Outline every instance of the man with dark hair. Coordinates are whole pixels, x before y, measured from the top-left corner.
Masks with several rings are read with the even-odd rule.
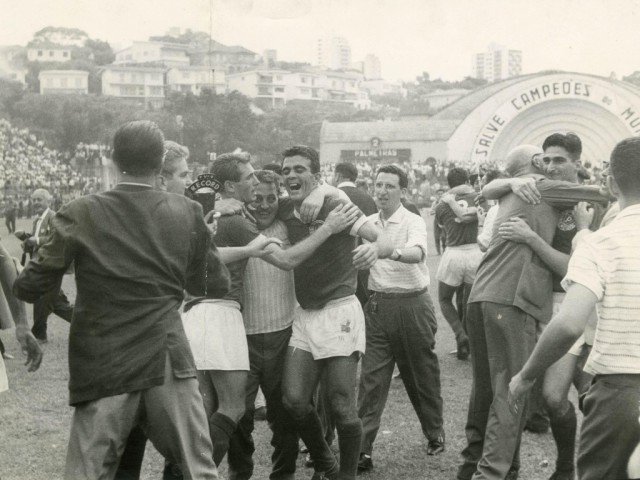
[[[358,360],[365,347],[364,318],[360,304],[355,296],[357,279],[356,268],[369,268],[377,258],[386,258],[392,253],[390,246],[378,238],[380,231],[363,216],[352,227],[350,232],[345,231],[331,236],[316,250],[315,254],[294,270],[296,295],[300,306],[297,310],[285,365],[283,385],[285,406],[294,418],[298,432],[309,450],[316,471],[314,478],[353,480],[356,474],[362,434],[362,425],[357,415],[355,396],[355,383]],[[319,229],[337,202],[328,199],[313,224],[306,224],[301,220],[299,211],[304,200],[316,189],[321,177],[318,152],[308,147],[294,146],[283,152],[283,172],[285,184],[295,208],[285,218],[290,240],[295,244],[302,242]],[[325,378],[331,413],[336,422],[340,452],[340,466],[336,461],[325,439],[318,415],[312,404],[312,397],[322,376]],[[356,246],[356,234],[373,243]]]
[[[499,479],[516,477],[519,466],[516,456],[524,424],[523,411],[514,417],[506,407],[507,379],[520,369],[533,349],[539,322],[546,322],[551,315],[552,305],[552,275],[532,248],[526,244],[507,241],[498,234],[502,225],[520,216],[547,243],[551,243],[555,233],[560,209],[572,207],[581,200],[597,202],[604,200],[596,188],[590,188],[544,177],[545,165],[539,147],[524,145],[511,150],[506,160],[506,171],[512,178],[494,180],[482,190],[483,197],[490,199],[499,197],[505,186],[515,192],[501,198],[493,236],[487,252],[482,259],[470,294],[466,320],[473,362],[473,381],[466,431],[468,444],[462,453],[464,461],[458,472],[459,480]],[[534,206],[522,199],[535,196],[538,192],[528,188],[533,181],[545,199]]]
[[[74,261],[77,287],[76,309],[69,336],[70,403],[74,408],[64,479],[113,478],[128,435],[135,424],[141,424],[157,449],[169,460],[178,464],[186,478],[218,478],[202,400],[195,377],[194,363],[182,326],[179,310],[185,291],[202,295],[205,289],[205,259],[209,244],[209,234],[199,205],[181,196],[168,194],[155,189],[156,178],[162,166],[164,137],[159,128],[152,122],[139,121],[126,124],[115,133],[113,159],[121,174],[121,182],[111,191],[82,197],[63,206],[53,219],[51,239],[40,247],[38,258],[27,265],[14,284],[14,291],[18,297],[31,302],[58,288],[64,272]]]
[[[358,468],[361,472],[373,468],[371,454],[386,401],[394,367],[397,362],[403,382],[428,442],[427,455],[437,455],[444,450],[444,437],[439,362],[434,350],[437,323],[432,302],[428,293],[429,275],[426,263],[427,251],[427,235],[425,221],[402,207],[401,198],[407,187],[407,174],[394,164],[378,168],[375,183],[376,201],[380,210],[369,218],[387,234],[395,248],[389,259],[379,260],[371,267],[369,285],[372,295],[365,308],[367,352],[363,359],[358,400],[360,417],[363,423],[363,440]]]
[[[563,357],[585,329],[593,310],[597,305],[598,317],[591,353],[584,368],[586,372],[595,375],[584,401],[584,414],[578,456],[578,475],[581,480],[640,478],[640,424],[638,420],[638,405],[640,401],[640,322],[637,316],[629,313],[640,309],[639,296],[628,292],[636,292],[640,283],[640,240],[636,234],[639,223],[640,208],[640,140],[634,136],[618,143],[611,154],[611,170],[613,178],[608,179],[611,190],[616,193],[621,211],[609,225],[582,238],[571,258],[563,283],[567,290],[564,301],[543,333],[533,353],[520,372],[515,375],[509,386],[509,405],[516,414],[522,410],[524,396],[538,378],[552,365]]]
[[[241,312],[244,275],[248,256],[235,257],[232,261],[227,256],[227,247],[245,247],[255,241],[267,240],[250,220],[240,214],[220,217],[214,240],[231,275],[231,289],[222,297],[215,292],[192,299],[187,302],[183,319],[184,326],[194,357],[209,423],[213,443],[215,464],[219,465],[228,450],[230,440],[237,427],[237,423],[245,413],[246,385],[250,365],[246,333]],[[247,205],[254,201],[258,182],[248,153],[227,153],[217,157],[211,167],[211,172],[223,187],[220,192],[222,199],[233,198]],[[337,208],[328,215],[326,222],[304,241],[286,251],[273,244],[267,250],[266,261],[286,270],[291,270],[311,255],[318,246],[333,234],[342,230],[355,219],[357,212],[352,207]]]
[[[345,162],[336,164],[334,170],[334,175],[332,183],[336,185],[340,183],[347,182],[353,183],[355,187],[355,182],[358,176],[358,171],[356,166],[353,163]]]
[[[462,360],[467,359],[469,354],[469,342],[461,318],[464,314],[466,302],[466,297],[475,277],[475,273],[482,255],[477,243],[478,227],[478,220],[474,203],[477,193],[469,184],[469,176],[467,170],[460,168],[452,168],[447,175],[447,179],[450,190],[441,197],[441,201],[436,208],[436,220],[445,232],[446,238],[446,248],[440,261],[436,275],[438,282],[438,297],[441,311],[455,334],[457,346],[457,357]],[[453,303],[453,295],[462,296],[458,303],[462,308],[462,312],[457,310]]]

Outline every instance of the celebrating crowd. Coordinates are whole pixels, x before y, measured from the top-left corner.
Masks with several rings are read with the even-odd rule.
[[[264,393],[273,447],[271,479],[294,479],[300,439],[308,450],[315,479],[351,480],[374,467],[374,446],[396,364],[426,439],[426,455],[439,456],[446,448],[439,360],[434,350],[437,325],[427,265],[427,229],[423,217],[410,211],[408,187],[417,174],[397,165],[384,165],[371,172],[373,198],[354,164],[340,163],[323,172],[317,150],[302,145],[284,149],[281,162],[254,171],[249,154],[220,154],[209,168],[218,190],[193,192],[188,148],[166,140],[153,122],[139,121],[122,125],[114,135],[112,156],[121,178],[112,190],[75,199],[51,213],[50,192],[42,188],[32,193],[39,213],[32,233],[23,243],[34,255],[20,274],[14,260],[2,249],[2,321],[12,318],[31,371],[40,367],[46,342],[46,316],[57,308],[71,309],[69,340],[69,392],[74,409],[64,475],[65,479],[138,478],[147,438],[165,458],[164,478],[219,479],[217,467],[226,457],[231,479],[250,479],[254,473],[253,410],[258,389]],[[640,478],[640,294],[640,240],[634,234],[640,224],[640,138],[629,138],[617,144],[597,186],[580,162],[582,142],[575,134],[555,133],[540,146],[520,145],[512,150],[502,164],[505,170],[489,169],[475,183],[468,168],[453,166],[424,166],[424,183],[447,182],[432,207],[441,257],[436,275],[440,309],[456,336],[458,359],[470,357],[473,377],[461,465],[448,476],[466,480],[519,478],[521,432],[536,415],[548,419],[558,453],[552,480],[575,479],[594,480]],[[62,276],[73,266],[77,288],[76,304],[71,308],[59,287]],[[577,413],[567,394],[572,384],[578,390],[583,421],[576,455]],[[23,301],[47,313],[29,332]],[[330,448],[336,432],[338,455]]]

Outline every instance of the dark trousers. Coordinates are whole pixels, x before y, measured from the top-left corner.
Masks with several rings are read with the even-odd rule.
[[[228,452],[229,474],[230,480],[243,480],[251,478],[253,471],[253,463],[252,456],[255,449],[252,434],[254,427],[254,406],[258,388],[262,389],[266,402],[268,422],[273,434],[271,444],[275,448],[272,457],[272,472],[269,478],[273,480],[278,479],[294,480],[295,476],[296,463],[298,452],[298,436],[282,404],[282,375],[289,339],[291,335],[291,327],[280,331],[263,334],[247,335],[250,364],[250,370],[247,382],[246,405],[246,413],[238,423],[237,429],[231,439]]]
[[[366,353],[363,358],[358,400],[359,414],[363,424],[363,432],[362,453],[371,454],[380,423],[381,416],[386,403],[395,363],[397,362],[407,393],[420,422],[424,435],[429,439],[436,439],[443,434],[443,404],[441,394],[439,362],[434,350],[436,321],[433,305],[428,292],[409,298],[383,298],[375,292],[369,301],[365,310],[366,316]]]
[[[50,314],[54,313],[68,322],[71,322],[73,311],[73,307],[69,302],[63,291],[59,289],[59,292],[52,294],[47,294],[35,302],[33,309],[34,323],[32,328],[32,332],[35,337],[43,340],[47,338],[47,319]]]
[[[15,215],[11,216],[7,216],[5,219],[5,223],[9,233],[12,233],[16,231],[16,220]]]
[[[463,462],[458,471],[458,480],[469,480],[476,471],[475,479],[504,479],[512,465],[517,466],[517,456],[525,417],[522,411],[514,416],[507,404],[508,386],[511,378],[521,370],[534,348],[536,339],[536,320],[516,307],[486,302],[468,304],[466,322],[470,345],[473,379],[466,428],[467,446],[462,452]]]
[[[584,419],[581,430],[577,465],[579,480],[602,480],[640,478],[640,430],[638,405],[640,405],[640,374],[629,375],[596,375],[584,401]]]

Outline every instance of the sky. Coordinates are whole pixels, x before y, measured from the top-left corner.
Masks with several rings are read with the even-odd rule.
[[[388,80],[412,80],[426,70],[433,79],[458,80],[470,75],[472,54],[486,50],[491,42],[523,51],[523,74],[549,70],[563,70],[607,76],[614,71],[619,78],[640,69],[640,0],[294,0],[0,0],[0,45],[26,44],[35,32],[47,26],[75,27],[86,31],[90,37],[109,41],[115,48],[123,48],[134,40],[146,40],[149,36],[162,34],[172,27],[210,32],[215,40],[230,45],[242,45],[260,54],[267,48],[277,49],[279,60],[314,62],[316,38],[332,35],[345,37],[351,45],[353,61],[361,60],[371,52],[380,58],[383,77]]]

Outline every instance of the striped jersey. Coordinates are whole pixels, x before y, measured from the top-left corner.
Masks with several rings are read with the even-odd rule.
[[[246,334],[261,334],[279,331],[289,327],[293,323],[294,309],[297,304],[295,296],[294,275],[292,271],[284,271],[259,258],[250,258],[245,269],[243,299],[243,316]],[[283,241],[283,249],[290,245],[285,224],[281,221],[276,219],[274,223],[260,233],[268,237],[275,237]]]
[[[592,351],[584,368],[586,372],[593,374],[640,374],[640,237],[637,233],[640,229],[640,205],[633,205],[622,210],[610,224],[591,234],[584,237],[579,243],[570,260],[567,274],[562,283],[566,290],[572,283],[578,283],[592,291],[598,299],[597,309],[598,318]]]

